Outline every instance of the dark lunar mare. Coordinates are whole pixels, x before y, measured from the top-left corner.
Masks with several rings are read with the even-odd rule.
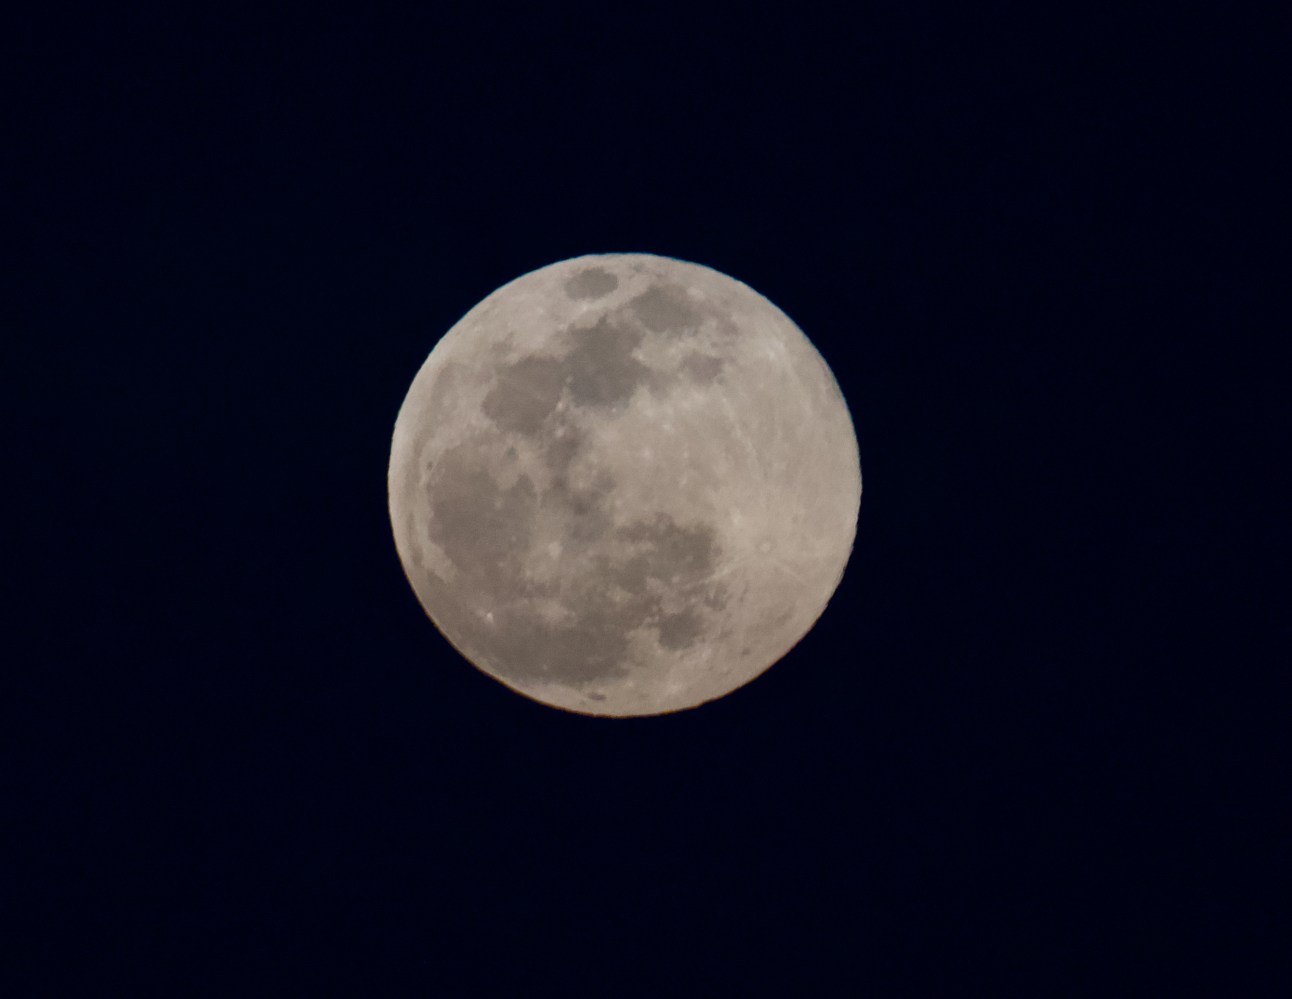
[[[457,569],[452,584],[429,572],[427,606],[436,607],[436,624],[471,657],[482,656],[502,678],[519,681],[543,679],[580,687],[623,677],[630,667],[630,633],[648,628],[662,648],[676,653],[694,645],[706,634],[706,612],[726,605],[726,590],[709,580],[722,555],[714,528],[705,524],[682,525],[663,512],[616,526],[606,500],[617,484],[604,470],[578,489],[570,484],[570,473],[584,447],[579,418],[612,419],[655,374],[634,355],[648,332],[682,334],[703,320],[681,289],[657,284],[611,312],[557,333],[558,354],[531,354],[500,366],[480,408],[498,433],[481,435],[446,451],[431,469],[427,484],[431,508],[430,536]],[[539,582],[524,570],[535,554],[534,524],[540,506],[560,519],[562,560],[586,570],[581,577]],[[516,457],[507,435],[516,435],[536,447],[553,480],[541,495],[528,475],[518,475],[509,487],[499,484],[509,457]],[[599,268],[588,268],[567,280],[563,290],[574,299],[598,299],[618,289],[618,279]],[[678,371],[690,382],[713,380],[723,369],[722,359],[692,352]],[[537,612],[535,601],[551,601],[574,612],[573,621],[553,621]]]
[[[568,297],[578,300],[593,300],[604,297],[617,289],[619,284],[618,278],[599,267],[590,267],[579,272],[565,282],[564,289]]]
[[[661,646],[674,652],[690,647],[705,634],[703,607],[722,607],[726,595],[708,581],[721,555],[714,530],[709,525],[680,525],[664,513],[613,527],[604,501],[615,484],[605,476],[593,490],[575,491],[559,481],[542,497],[524,474],[506,489],[480,462],[481,442],[467,442],[449,450],[432,468],[429,484],[432,512],[430,535],[456,568],[453,584],[431,575],[437,622],[463,650],[483,655],[501,676],[516,680],[546,679],[577,686],[624,676],[629,668],[629,635],[639,628],[651,628]],[[526,577],[525,567],[534,552],[533,523],[539,503],[558,504],[565,529],[561,544],[571,563],[588,567],[585,576],[545,582]],[[575,612],[573,621],[555,623],[538,614],[532,600],[554,600]]]

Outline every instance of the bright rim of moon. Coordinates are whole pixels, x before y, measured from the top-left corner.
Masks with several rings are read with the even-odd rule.
[[[825,361],[788,317],[753,289],[710,268],[644,253],[582,256],[533,271],[489,294],[439,341],[414,379],[395,423],[388,481],[391,522],[404,571],[427,614],[456,649],[485,673],[528,697],[572,712],[608,716],[654,715],[694,707],[740,688],[780,659],[815,625],[840,580],[853,546],[861,493],[858,448],[847,406]]]

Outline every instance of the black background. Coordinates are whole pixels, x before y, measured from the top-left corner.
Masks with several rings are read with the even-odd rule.
[[[1275,543],[1238,484],[1254,465],[1275,460],[1275,382],[1258,350],[1236,347],[1258,319],[1248,284],[1272,259],[1255,251],[1250,138],[1261,135],[1261,24],[1123,4],[1115,12],[910,3],[823,12],[801,5],[496,9],[467,14],[425,5],[395,14],[217,5],[205,15],[159,6],[23,20],[7,29],[5,382],[19,571],[11,572],[12,803],[15,995],[386,994],[406,987],[441,995],[1070,994],[1249,971],[1248,857],[1264,833],[1239,777],[1252,771],[1240,670],[1263,657],[1258,627],[1274,623],[1275,599],[1243,587],[1249,549]],[[389,435],[406,387],[436,340],[476,301],[519,274],[573,255],[645,251],[701,262],[747,282],[790,314],[832,365],[857,425],[865,488],[853,561],[820,625],[764,677],[719,702],[671,717],[613,721],[563,714],[516,696],[461,661],[426,618],[403,577],[386,516]]]

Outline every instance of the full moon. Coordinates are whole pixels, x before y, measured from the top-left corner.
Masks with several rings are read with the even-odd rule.
[[[577,257],[533,271],[496,290],[466,314],[434,347],[412,383],[395,422],[388,477],[389,508],[397,551],[420,604],[446,639],[477,668],[517,692],[558,709],[599,716],[655,715],[694,707],[736,690],[780,660],[817,622],[840,581],[854,542],[861,492],[857,442],[846,403],[826,362],[789,317],[747,285],[702,265],[642,253]]]

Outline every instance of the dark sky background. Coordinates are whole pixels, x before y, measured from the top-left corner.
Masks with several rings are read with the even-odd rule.
[[[1240,131],[1259,135],[1261,25],[1123,5],[1109,16],[1042,5],[883,3],[827,14],[803,4],[533,10],[463,14],[424,4],[398,14],[217,4],[205,15],[162,5],[11,23],[6,35],[4,394],[18,571],[8,573],[10,639],[12,878],[23,930],[6,945],[17,995],[393,994],[530,996],[1088,994],[1098,981],[1147,988],[1169,973],[1233,975],[1247,945],[1239,868],[1261,834],[1238,777],[1250,767],[1238,670],[1261,654],[1254,633],[1275,619],[1274,597],[1239,593],[1249,547],[1275,543],[1234,484],[1274,454],[1275,381],[1259,354],[1233,348],[1257,318],[1247,282],[1265,267],[1244,229],[1257,221]],[[858,432],[865,488],[853,561],[819,626],[762,678],[718,703],[664,718],[614,721],[564,714],[514,695],[461,660],[420,610],[395,553],[385,506],[389,435],[408,384],[437,339],[480,298],[524,272],[583,252],[653,252],[706,264],[748,283],[791,315],[835,370]]]

